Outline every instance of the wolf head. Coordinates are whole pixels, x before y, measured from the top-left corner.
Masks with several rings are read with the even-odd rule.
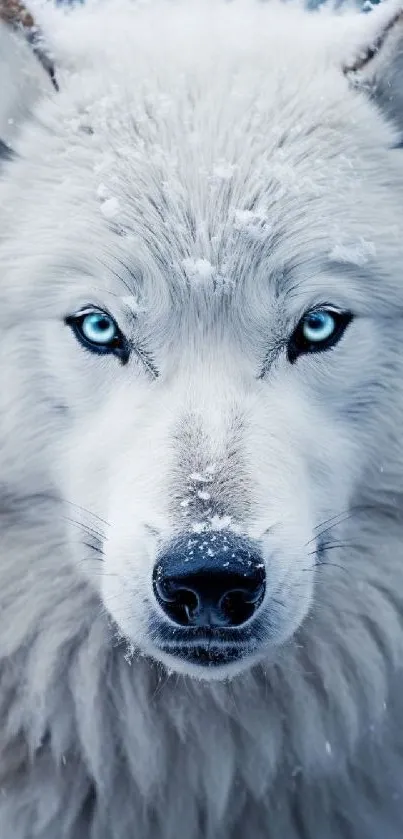
[[[64,517],[55,506],[71,560],[97,590],[118,631],[132,646],[175,669],[205,678],[222,678],[269,656],[295,632],[315,605],[315,579],[343,534],[343,561],[349,560],[345,521],[386,483],[399,458],[398,419],[401,402],[402,358],[399,335],[403,302],[403,171],[399,9],[389,2],[369,15],[320,13],[310,15],[294,7],[271,4],[100,6],[65,14],[47,11],[43,21],[55,59],[59,93],[18,35],[2,29],[3,88],[0,101],[0,135],[5,145],[0,184],[1,342],[1,470],[3,487],[19,496],[45,492],[63,501]]]

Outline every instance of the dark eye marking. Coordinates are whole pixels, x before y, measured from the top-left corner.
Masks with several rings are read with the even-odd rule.
[[[346,329],[353,319],[352,312],[340,311],[330,306],[323,306],[306,312],[300,320],[287,344],[287,356],[290,363],[294,363],[303,354],[323,352],[332,348],[339,342]]]
[[[76,314],[67,316],[65,320],[66,324],[70,326],[75,336],[85,349],[99,355],[112,354],[120,358],[122,363],[127,363],[130,353],[130,347],[129,343],[117,325],[112,316],[102,310],[94,309],[87,309]]]

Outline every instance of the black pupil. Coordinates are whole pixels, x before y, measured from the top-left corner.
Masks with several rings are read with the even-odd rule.
[[[309,328],[316,329],[321,328],[323,325],[325,320],[324,316],[318,313],[312,313],[308,316],[307,320],[307,324]]]
[[[97,322],[97,328],[102,331],[106,331],[110,328],[110,324],[109,320],[105,317],[100,317]]]

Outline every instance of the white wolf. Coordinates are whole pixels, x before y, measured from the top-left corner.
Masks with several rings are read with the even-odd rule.
[[[403,161],[402,44],[400,7],[392,0],[368,14],[307,13],[293,5],[213,2],[96,5],[67,15],[48,6],[37,11],[55,62],[54,85],[21,36],[4,25],[1,36],[1,131],[3,158],[0,182],[1,345],[0,782],[0,839],[401,839],[403,832],[403,457],[401,428],[403,400]]]

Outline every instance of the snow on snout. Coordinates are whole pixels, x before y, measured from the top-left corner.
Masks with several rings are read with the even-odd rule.
[[[241,528],[230,515],[217,512],[217,508],[214,509],[214,475],[217,468],[216,464],[211,464],[201,471],[195,471],[188,475],[186,495],[179,502],[182,517],[186,523],[186,528],[196,535],[205,534],[212,534],[229,529],[236,534],[241,533]],[[210,545],[208,556],[213,556],[214,552]]]

